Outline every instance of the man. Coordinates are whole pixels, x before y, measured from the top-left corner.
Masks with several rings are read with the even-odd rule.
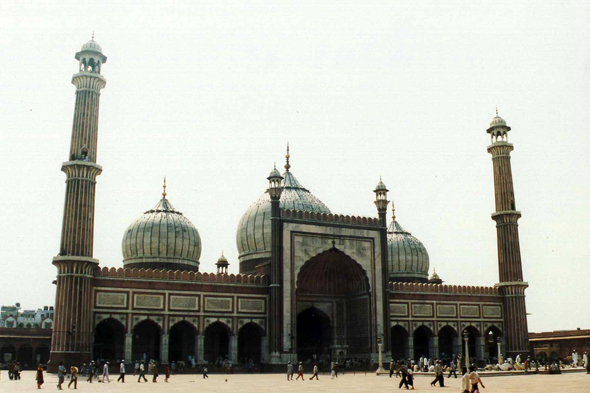
[[[68,385],[68,390],[72,384],[73,382],[74,384],[74,389],[77,389],[78,373],[79,371],[77,367],[73,366],[72,365],[70,370],[71,374],[71,379]]]
[[[389,377],[392,378],[394,371],[394,365],[395,367],[394,362],[392,358],[389,365]]]
[[[578,354],[574,348],[572,355],[572,363],[573,367],[578,367],[578,362],[579,358]]]
[[[102,379],[103,383],[107,382],[110,383],[109,374],[109,363],[108,361],[104,364],[103,368],[103,372]]]
[[[584,368],[588,368],[588,356],[587,352],[584,352],[584,354],[582,358]]]
[[[64,365],[63,366],[63,362],[60,362],[58,368],[57,372],[58,380],[57,388],[60,390],[64,390],[62,389],[62,385],[63,383],[65,378],[65,374],[67,371]]]
[[[450,370],[449,374],[447,378],[450,378],[453,373],[456,379],[457,377],[457,372],[456,374],[457,368],[457,366],[454,360],[451,360],[450,366]]]
[[[157,383],[157,379],[159,375],[158,369],[158,365],[156,361],[154,361],[152,367],[153,378],[152,381],[153,383]]]
[[[296,377],[296,380],[298,380],[301,376],[302,380],[303,381],[304,381],[303,370],[302,362],[299,362],[298,369],[298,377]]]
[[[309,379],[312,380],[315,378],[317,380],[319,380],[318,375],[318,368],[316,363],[314,363],[313,370],[313,374],[311,378]]]
[[[204,366],[203,371],[203,379],[208,378],[206,379],[210,378],[208,376],[208,371],[207,366]]]
[[[134,376],[136,376],[139,372],[139,361],[136,360],[134,368]]]
[[[469,368],[470,373],[469,376],[471,387],[470,393],[474,393],[479,392],[479,389],[478,384],[481,384],[484,389],[486,387],[485,386],[482,381],[478,374],[475,371],[476,367],[472,365]]]
[[[141,378],[143,378],[145,382],[148,382],[145,376],[145,370],[144,361],[141,361],[141,363],[139,366],[139,372],[138,383],[141,382]]]
[[[92,382],[94,375],[95,369],[95,365],[94,361],[92,361],[89,363],[88,370],[88,377],[87,382],[93,383]]]
[[[431,382],[431,386],[435,386],[438,381],[440,387],[444,387],[444,381],[443,370],[442,365],[440,360],[437,360],[434,367],[435,377],[435,379]]]
[[[122,381],[123,384],[125,381],[125,374],[126,372],[124,360],[122,360],[120,364],[120,374],[118,380],[117,378],[117,382]]]
[[[402,360],[400,369],[401,375],[401,380],[399,384],[399,390],[404,384],[406,389],[409,389],[407,378],[407,371],[408,369],[404,362]]]
[[[291,362],[289,360],[287,367],[287,379],[288,381],[292,381],[293,379],[293,366]]]

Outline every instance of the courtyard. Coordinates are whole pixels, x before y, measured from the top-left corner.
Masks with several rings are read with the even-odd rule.
[[[294,392],[369,392],[376,393],[397,391],[400,379],[361,373],[347,373],[332,381],[329,375],[320,375],[319,381],[309,381],[310,374],[306,375],[304,382],[299,381],[287,382],[284,374],[249,375],[245,374],[226,375],[222,374],[211,374],[209,379],[203,380],[201,374],[172,375],[169,383],[165,383],[162,375],[158,379],[158,383],[151,382],[138,384],[137,378],[130,374],[125,384],[116,383],[117,375],[113,375],[111,382],[106,384],[94,382],[91,384],[80,378],[78,392],[187,392],[191,391],[206,392],[276,392],[279,388],[281,393]],[[558,375],[517,375],[482,378],[486,387],[481,393],[492,392],[534,392],[553,393],[557,392],[580,393],[589,391],[588,383],[590,378],[586,373],[577,372]],[[36,392],[35,371],[24,371],[20,381],[9,381],[5,370],[3,370],[0,385],[0,392]],[[442,388],[429,386],[433,377],[418,375],[415,380],[416,390],[423,392],[440,392]],[[57,376],[45,373],[45,383],[41,390],[56,391]],[[441,391],[459,392],[461,379],[445,379],[446,387]],[[67,389],[68,378],[63,389]]]

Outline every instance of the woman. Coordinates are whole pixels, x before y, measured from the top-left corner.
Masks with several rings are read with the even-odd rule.
[[[38,367],[36,375],[36,378],[38,389],[41,389],[41,385],[44,383],[43,370],[43,369],[40,363],[38,366]]]

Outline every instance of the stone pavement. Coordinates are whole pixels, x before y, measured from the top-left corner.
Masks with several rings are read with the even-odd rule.
[[[399,379],[371,374],[358,374],[354,375],[347,373],[332,381],[329,375],[320,375],[320,381],[309,381],[310,374],[307,373],[305,382],[297,381],[287,382],[284,374],[247,375],[243,374],[233,375],[211,374],[209,380],[203,380],[201,375],[173,375],[169,383],[164,383],[164,378],[160,375],[158,383],[137,383],[137,378],[129,375],[125,384],[115,382],[118,376],[113,374],[112,382],[105,384],[95,382],[91,384],[81,380],[77,392],[102,392],[157,393],[222,392],[232,393],[241,392],[272,393],[305,392],[334,393],[357,392],[377,393],[398,391]],[[502,376],[490,378],[482,378],[487,389],[480,389],[482,393],[502,392],[553,393],[590,393],[590,375],[583,373],[571,373],[559,375]],[[21,381],[8,381],[6,370],[2,370],[2,379],[0,383],[0,393],[37,392],[33,371],[23,372]],[[460,392],[460,379],[445,379],[448,388],[430,387],[431,376],[417,376],[415,380],[416,391],[425,392]],[[45,382],[41,391],[56,391],[57,376],[45,373]],[[63,389],[67,390],[68,378]]]

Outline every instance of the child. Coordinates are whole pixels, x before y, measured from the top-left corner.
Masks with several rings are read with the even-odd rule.
[[[43,370],[43,369],[40,363],[38,366],[38,368],[36,374],[36,378],[38,389],[41,389],[41,385],[44,383]]]
[[[485,386],[482,381],[478,374],[475,371],[475,366],[470,366],[469,370],[470,370],[469,378],[471,386],[471,388],[470,393],[480,393],[478,385],[480,383],[484,389],[486,387]]]

